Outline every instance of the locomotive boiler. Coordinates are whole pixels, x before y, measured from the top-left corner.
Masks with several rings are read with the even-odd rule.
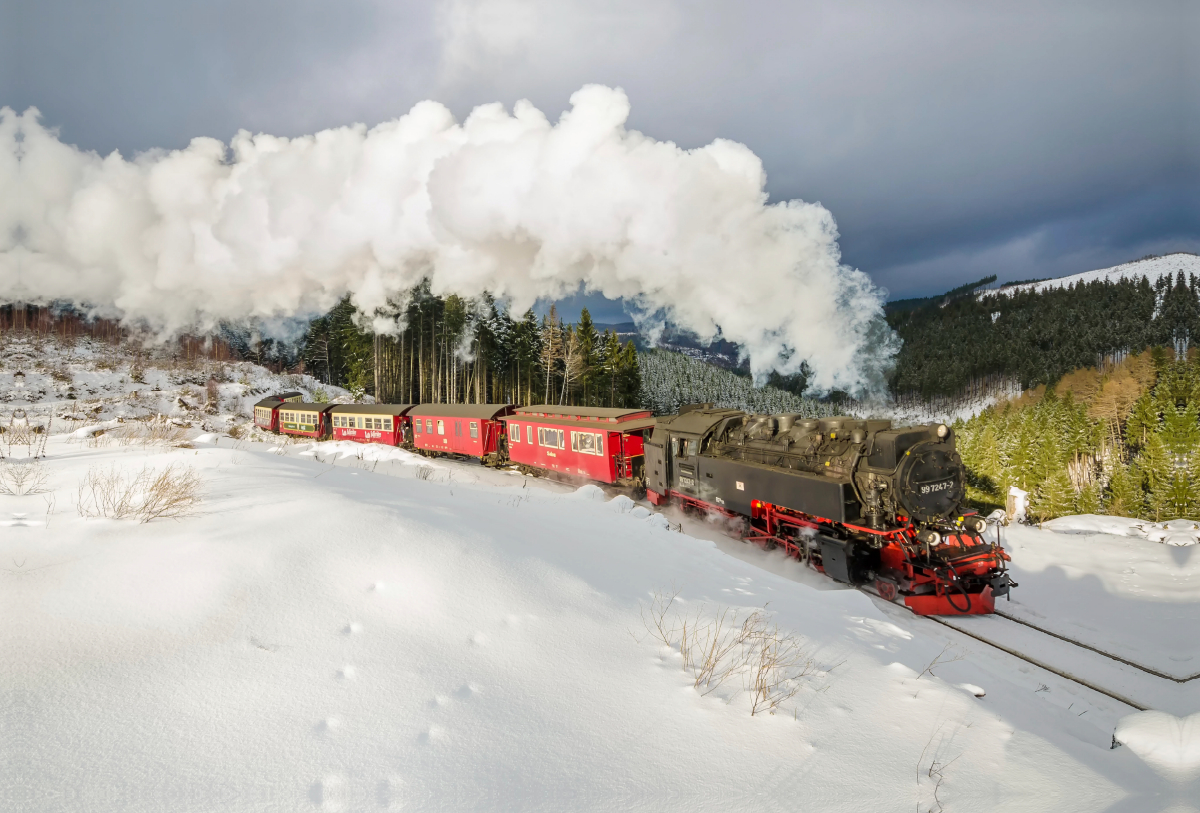
[[[869,585],[885,599],[900,598],[919,614],[971,614],[993,612],[995,599],[1014,586],[1006,572],[1007,553],[982,538],[985,521],[962,507],[966,477],[951,428],[941,424],[895,428],[890,421],[838,417],[812,420],[794,414],[754,415],[704,404],[682,408],[677,416],[660,417],[645,447],[648,497],[657,504],[671,502],[744,520],[745,538],[768,547],[780,546],[838,581]]]

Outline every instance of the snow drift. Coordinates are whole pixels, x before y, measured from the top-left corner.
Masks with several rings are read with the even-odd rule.
[[[70,146],[40,123],[38,111],[0,110],[0,184],[19,193],[0,200],[0,300],[65,300],[148,326],[161,334],[209,328],[220,321],[267,320],[321,313],[347,293],[369,315],[428,277],[435,293],[474,296],[489,290],[520,312],[540,298],[559,298],[583,288],[631,303],[644,330],[668,319],[707,338],[720,334],[743,347],[755,372],[794,371],[807,359],[815,386],[857,388],[874,380],[894,350],[894,338],[881,321],[883,293],[861,272],[841,264],[834,218],[822,205],[797,201],[768,204],[762,162],[746,146],[723,139],[690,151],[625,128],[631,107],[623,91],[588,85],[571,96],[571,108],[555,123],[525,100],[508,112],[499,104],[480,105],[460,124],[442,104],[422,101],[406,115],[370,128],[357,124],[290,139],[242,131],[227,145],[212,138],[195,138],[186,149],[104,157]]]

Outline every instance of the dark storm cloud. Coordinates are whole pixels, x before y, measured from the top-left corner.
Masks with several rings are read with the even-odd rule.
[[[415,2],[85,2],[6,0],[1,55],[0,104],[37,106],[67,141],[102,151],[184,146],[194,134],[227,138],[240,127],[292,135],[354,120],[373,123],[400,115],[421,98],[440,98],[461,115],[478,103],[528,98],[554,116],[575,89],[590,81],[626,88],[633,104],[632,126],[690,148],[722,136],[744,142],[763,158],[773,199],[820,200],[838,219],[845,259],[900,296],[943,289],[988,272],[1014,279],[1070,273],[1167,250],[1200,248],[1195,199],[1198,140],[1197,11],[1182,3],[767,2],[515,0],[449,0],[434,4]]]

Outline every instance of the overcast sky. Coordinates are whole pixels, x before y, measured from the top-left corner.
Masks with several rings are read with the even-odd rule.
[[[267,0],[123,0],[0,0],[0,106],[37,107],[65,141],[103,153],[181,147],[200,134],[228,140],[239,128],[290,136],[357,121],[373,124],[400,116],[422,98],[443,101],[462,118],[475,104],[528,98],[554,118],[585,82],[623,87],[633,103],[630,127],[689,148],[722,137],[744,142],[764,160],[771,199],[821,201],[838,219],[844,261],[868,273],[895,298],[938,292],[993,272],[1003,280],[1063,275],[1175,250],[1200,251],[1200,2],[923,2],[919,0],[758,1],[596,0]],[[620,319],[619,308],[597,307],[601,321]]]

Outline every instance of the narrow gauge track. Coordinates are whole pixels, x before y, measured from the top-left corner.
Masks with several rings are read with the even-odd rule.
[[[1187,683],[1200,677],[1200,672],[1183,678],[1174,676],[1126,659],[1093,646],[1070,638],[1046,629],[1030,622],[997,610],[995,615],[1018,624],[1028,627],[1046,635],[1087,650],[1155,677],[1181,684]]]
[[[1145,711],[1149,708],[1117,692],[1102,687],[1093,682],[1051,665],[1039,659],[987,638],[954,625],[936,616],[923,616],[927,619],[1040,668],[1044,670],[1129,706],[1139,711]],[[1054,636],[1070,643],[1078,644],[1060,636]]]
[[[919,616],[901,603],[889,601],[888,603],[905,609],[914,617],[934,622],[940,625],[1072,682],[1115,700],[1139,711],[1145,711],[1149,708],[1126,696],[1098,685],[1091,681],[1049,664],[1042,660],[973,632],[964,629],[935,615]],[[1123,663],[1128,662],[1083,644],[1053,633],[1046,633],[1065,642],[1088,649],[1104,657]],[[857,587],[859,591],[874,598],[883,599],[875,591],[862,587]],[[1031,625],[1026,625],[1041,632],[1047,632]],[[1005,619],[1018,620],[1006,615],[1002,615]],[[1128,664],[1137,668],[1136,664]]]

